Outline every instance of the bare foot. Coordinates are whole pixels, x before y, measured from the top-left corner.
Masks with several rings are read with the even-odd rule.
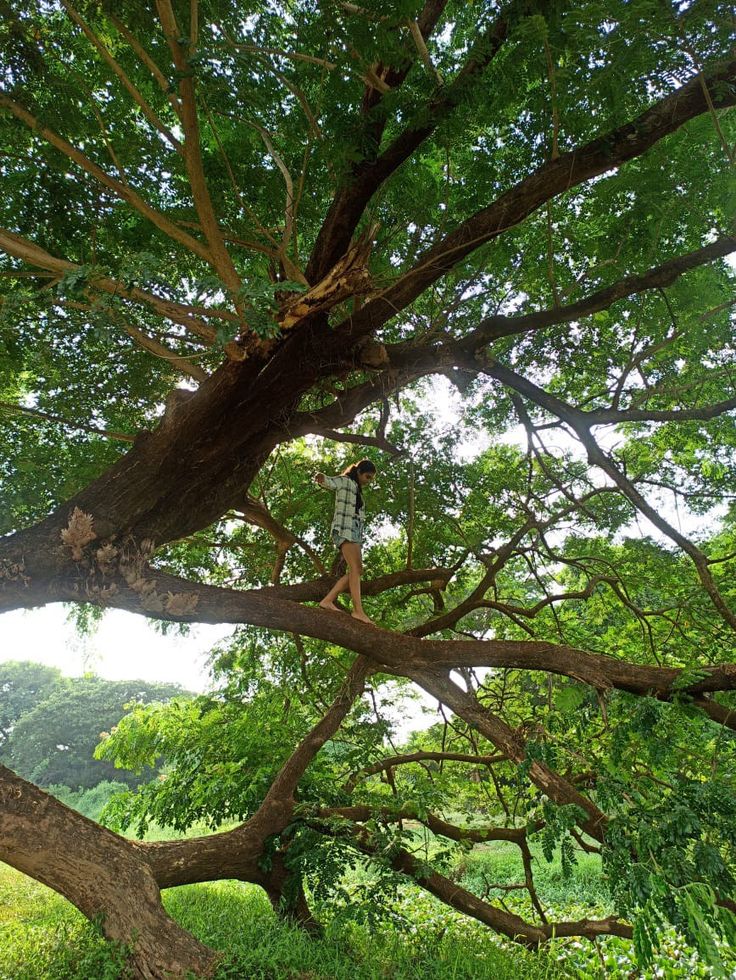
[[[319,604],[320,607],[329,611],[333,611],[337,612],[341,611],[333,602],[325,600],[321,600]]]
[[[362,622],[366,623],[370,625],[376,625],[364,612],[359,613],[355,611],[351,613],[352,617]]]

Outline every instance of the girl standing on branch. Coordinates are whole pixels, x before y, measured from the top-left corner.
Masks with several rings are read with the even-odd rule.
[[[362,571],[361,549],[364,525],[364,512],[362,489],[372,481],[376,474],[376,467],[369,459],[362,459],[358,463],[348,466],[340,476],[326,476],[322,473],[316,473],[315,480],[321,486],[336,492],[335,507],[331,529],[332,540],[344,557],[348,567],[348,573],[340,578],[319,605],[326,610],[339,611],[334,601],[340,593],[349,588],[353,604],[352,616],[362,622],[373,624],[362,608],[360,576]]]

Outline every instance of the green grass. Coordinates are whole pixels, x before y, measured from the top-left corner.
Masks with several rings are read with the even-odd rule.
[[[248,978],[293,978],[297,980],[425,980],[469,980],[473,978],[528,980],[560,980],[568,975],[545,953],[534,955],[519,948],[509,949],[497,943],[491,933],[471,923],[442,924],[439,928],[428,923],[415,933],[400,933],[393,929],[381,930],[380,937],[354,922],[335,921],[327,926],[323,939],[312,939],[301,930],[280,923],[261,889],[233,881],[172,888],[163,894],[168,912],[202,941],[225,954],[217,980]],[[75,908],[55,893],[6,866],[0,864],[0,979],[12,980],[114,980],[120,975],[122,959]]]
[[[478,923],[460,916],[412,886],[402,887],[394,909],[404,921],[371,929],[339,914],[329,921],[325,909],[318,910],[326,930],[318,940],[276,918],[263,891],[255,886],[229,881],[168,889],[163,901],[173,918],[209,946],[224,953],[217,980],[453,980],[608,980],[707,977],[711,975],[673,934],[649,971],[636,971],[631,945],[612,937],[596,945],[577,939],[553,942],[535,954],[502,939]],[[57,894],[0,863],[0,980],[116,980],[123,975],[123,958],[76,909]],[[549,864],[537,855],[534,868],[540,896],[554,918],[575,918],[584,913],[603,915],[610,911],[595,855],[582,856],[570,879],[563,879],[558,860]],[[464,856],[462,885],[482,892],[484,885],[519,882],[522,872],[515,846],[499,842]],[[371,870],[357,871],[347,887],[371,886]],[[509,892],[503,900],[524,914],[521,892]]]
[[[345,920],[336,920],[327,925],[323,939],[314,940],[299,929],[286,926],[274,917],[263,892],[230,882],[171,889],[166,897],[166,905],[173,917],[210,946],[227,952],[229,962],[223,965],[221,977],[290,977],[317,980],[377,980],[381,978],[443,980],[453,978],[518,978],[524,980],[540,977],[563,977],[556,966],[543,955],[545,969],[539,973],[541,959],[521,950],[511,952],[501,947],[487,933],[477,945],[469,943],[468,931],[462,926],[423,929],[414,934],[400,933],[393,929],[380,929],[380,940],[365,927]]]
[[[532,843],[530,848],[532,855],[532,865],[535,887],[550,919],[568,919],[582,917],[603,917],[613,914],[614,910],[602,875],[600,858],[597,854],[579,853],[570,875],[565,878],[558,857],[548,863],[537,844]],[[488,889],[492,885],[508,885],[524,881],[523,867],[518,847],[510,842],[496,842],[488,846],[477,846],[459,861],[456,870],[461,876],[463,886],[493,901],[503,898],[509,905],[513,904],[519,915],[535,916],[527,891],[521,891],[504,894],[500,889]]]
[[[88,980],[114,980],[121,975],[124,957],[101,937],[93,925],[63,898],[44,886],[0,863],[0,979],[5,980],[43,980],[54,978],[84,978]]]

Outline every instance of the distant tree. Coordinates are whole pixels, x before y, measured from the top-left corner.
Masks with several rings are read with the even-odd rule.
[[[186,693],[178,684],[150,683],[138,680],[111,681],[90,676],[74,679],[62,679],[46,698],[38,703],[19,718],[7,743],[4,759],[8,765],[21,775],[41,786],[62,784],[74,790],[88,789],[105,780],[114,780],[133,786],[151,777],[153,770],[148,766],[138,775],[115,768],[111,763],[94,759],[94,753],[101,736],[110,732],[121,719],[131,702],[147,702],[165,701]]]
[[[129,788],[128,784],[118,781],[104,781],[87,790],[74,791],[65,785],[57,784],[46,787],[47,791],[68,806],[73,808],[93,820],[99,820],[104,808],[109,805],[112,798],[125,793]]]
[[[6,750],[8,740],[15,725],[22,716],[30,711],[62,683],[62,675],[59,669],[30,661],[8,661],[0,664],[0,759]]]

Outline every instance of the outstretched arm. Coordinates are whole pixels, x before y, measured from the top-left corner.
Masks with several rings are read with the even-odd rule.
[[[338,476],[334,477],[328,476],[322,473],[316,473],[314,477],[315,480],[322,488],[332,490],[337,490],[344,478]]]

